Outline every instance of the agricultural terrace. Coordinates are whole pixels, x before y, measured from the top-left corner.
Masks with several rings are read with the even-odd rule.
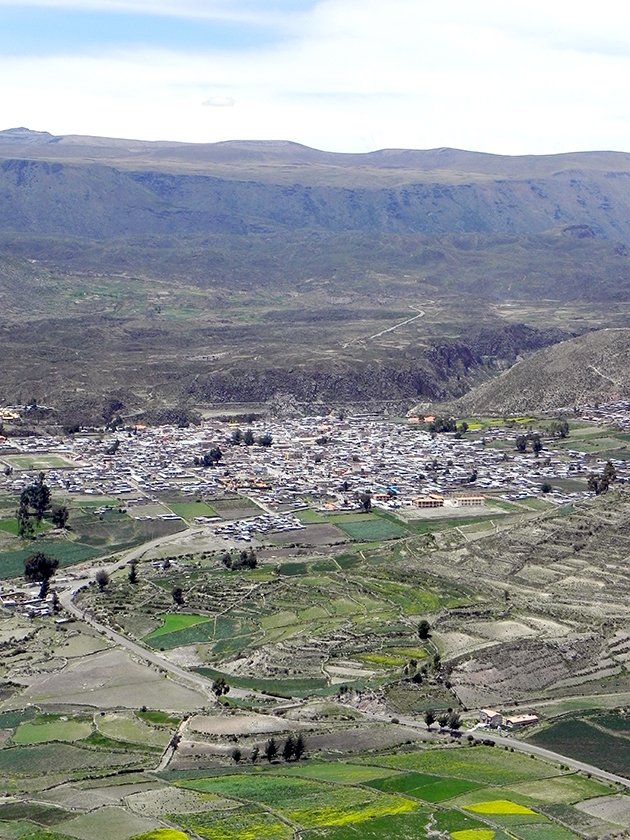
[[[144,562],[138,566],[138,582],[131,585],[124,570],[113,576],[104,592],[93,588],[80,594],[77,603],[105,622],[118,626],[157,652],[184,663],[212,680],[224,678],[231,687],[290,697],[337,693],[340,685],[364,688],[399,679],[405,670],[411,676],[425,667],[427,693],[430,685],[439,688],[432,663],[436,650],[418,635],[418,622],[428,615],[475,602],[471,592],[454,584],[445,587],[430,575],[413,573],[413,556],[398,545],[324,555],[316,554],[305,560],[277,558],[269,549],[254,569],[228,570],[223,563],[223,552],[209,551],[197,554],[173,555],[167,564]],[[182,589],[184,604],[176,607],[171,594],[176,587]],[[418,687],[425,678],[417,676]]]

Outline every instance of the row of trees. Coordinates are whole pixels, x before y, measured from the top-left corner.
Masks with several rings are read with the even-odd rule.
[[[529,444],[533,452],[538,457],[543,448],[542,440],[538,433],[529,433],[526,435],[518,435],[515,442],[516,449],[521,453],[526,453]]]
[[[441,729],[446,729],[458,731],[462,725],[459,713],[450,707],[446,712],[443,712],[438,715],[432,710],[427,710],[424,715],[424,720],[428,730],[430,731],[433,724],[437,722]]]
[[[231,443],[234,445],[244,444],[246,446],[250,446],[256,443],[262,446],[267,447],[271,446],[273,442],[273,438],[271,434],[267,433],[263,433],[257,437],[254,435],[253,430],[248,428],[243,432],[240,428],[236,428],[231,435]]]
[[[257,565],[257,558],[252,546],[248,549],[243,549],[237,556],[233,556],[230,552],[225,552],[222,557],[222,563],[228,570],[237,571],[243,569],[255,569]]]
[[[455,419],[451,417],[437,417],[432,421],[431,421],[428,427],[429,432],[434,433],[456,433],[461,436],[467,433],[469,427],[467,422],[462,420],[458,427],[458,425]]]
[[[280,756],[285,762],[298,761],[304,756],[306,749],[305,739],[301,733],[295,737],[290,734],[281,747],[273,736],[266,743],[262,751],[262,756],[270,763],[275,762]],[[254,746],[250,755],[250,759],[253,764],[257,763],[261,753],[258,746]],[[232,750],[231,757],[235,763],[239,763],[242,758],[242,751],[237,747]]]

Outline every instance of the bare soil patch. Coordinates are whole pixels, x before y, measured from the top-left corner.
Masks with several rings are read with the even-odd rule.
[[[199,708],[206,701],[204,695],[180,686],[158,673],[154,669],[135,661],[123,650],[110,650],[74,661],[54,674],[34,677],[26,690],[18,700],[14,698],[13,703],[33,702],[42,705],[53,703],[86,704],[101,707],[139,708],[143,705],[154,706],[156,697],[160,697],[160,705],[164,710],[183,711]]]

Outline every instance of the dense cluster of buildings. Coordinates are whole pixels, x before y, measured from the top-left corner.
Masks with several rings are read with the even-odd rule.
[[[266,432],[274,438],[271,446],[232,444],[235,424],[210,420],[197,427],[136,428],[112,433],[79,433],[71,437],[35,436],[0,440],[0,467],[12,464],[12,455],[18,454],[20,466],[9,475],[0,475],[0,488],[18,493],[30,480],[27,456],[32,456],[34,466],[42,456],[53,454],[64,459],[67,468],[46,469],[46,481],[56,492],[118,496],[126,505],[138,498],[159,499],[173,494],[198,497],[215,497],[238,492],[257,500],[265,510],[284,511],[303,502],[330,510],[357,506],[361,494],[371,493],[374,504],[390,507],[438,508],[445,506],[479,506],[488,494],[512,500],[540,494],[544,483],[583,477],[596,468],[582,452],[544,448],[539,454],[516,451],[515,441],[524,429],[498,425],[473,434],[433,434],[416,426],[364,415],[341,418],[333,416],[257,422],[252,425],[256,436]],[[560,504],[574,500],[586,492],[555,487],[545,497]],[[222,458],[211,467],[202,466],[199,456],[218,446]],[[630,403],[613,409],[630,428]],[[626,461],[616,465],[618,478],[627,477]],[[112,440],[120,442],[112,455]]]

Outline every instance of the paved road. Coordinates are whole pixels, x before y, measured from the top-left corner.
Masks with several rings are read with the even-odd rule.
[[[97,620],[91,613],[77,606],[73,600],[78,593],[93,583],[97,570],[104,569],[110,574],[124,567],[132,560],[137,560],[151,549],[172,542],[180,541],[184,537],[194,536],[204,532],[202,528],[190,529],[150,541],[141,546],[124,553],[120,559],[109,564],[104,564],[91,569],[88,578],[57,592],[59,599],[65,610],[109,638],[116,644],[143,660],[168,672],[180,682],[196,690],[201,689],[208,699],[217,702],[212,690],[212,681],[201,675],[181,668],[155,652],[133,641]]]

